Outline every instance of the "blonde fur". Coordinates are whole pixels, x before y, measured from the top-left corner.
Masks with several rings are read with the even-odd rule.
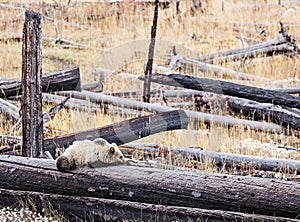
[[[125,163],[125,159],[122,153],[119,149],[115,143],[110,144],[105,140],[100,138],[93,141],[89,140],[76,141],[68,148],[66,150],[61,156],[57,158],[56,163],[57,169],[60,171],[71,171],[83,166],[96,167]]]

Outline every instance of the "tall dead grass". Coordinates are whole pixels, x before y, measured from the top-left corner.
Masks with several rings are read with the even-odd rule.
[[[128,42],[149,39],[152,22],[153,7],[146,4],[138,4],[128,0],[120,4],[98,3],[94,1],[71,1],[71,5],[67,5],[67,1],[60,1],[56,3],[52,1],[42,1],[38,2],[29,0],[10,4],[13,8],[6,8],[0,7],[0,26],[3,31],[0,34],[0,39],[8,39],[0,42],[0,77],[21,78],[21,43],[8,40],[14,36],[21,36],[23,23],[22,14],[26,8],[41,12],[46,16],[43,22],[43,36],[57,37],[67,39],[87,46],[86,50],[66,49],[52,46],[44,41],[43,48],[43,73],[78,65],[84,82],[93,81],[95,77],[86,72],[90,67],[102,54]],[[279,20],[283,21],[288,26],[288,32],[298,39],[300,35],[299,22],[300,9],[298,4],[287,3],[283,6],[272,6],[276,1],[238,1],[232,0],[226,1],[224,7],[219,0],[211,0],[205,6],[205,12],[192,15],[189,9],[190,1],[182,1],[182,17],[175,16],[175,5],[171,4],[170,8],[159,11],[159,20],[157,34],[157,39],[171,42],[175,42],[195,55],[201,55],[241,47],[241,42],[236,37],[242,33],[247,38],[254,38],[259,41],[268,40],[276,37],[279,30]],[[145,138],[141,141],[146,141],[183,146],[197,146],[209,149],[226,152],[236,152],[242,141],[248,138],[262,142],[280,143],[292,146],[299,147],[300,140],[295,136],[288,136],[245,130],[241,127],[236,127],[229,129],[212,126],[209,130],[200,123],[200,130],[167,132]],[[62,110],[52,122],[46,125],[46,136],[52,136],[104,125],[120,121],[125,117],[110,116],[101,112],[93,113],[82,113],[66,110]],[[287,79],[299,79],[299,58],[291,58],[284,56],[276,56],[271,58],[254,59],[241,66],[241,71],[269,78],[273,81]],[[142,90],[142,83],[138,81],[124,81],[113,76],[104,83],[105,91],[112,92],[123,90]],[[129,60],[123,65],[115,68],[116,72],[120,71],[139,75],[143,74],[144,59],[137,55],[135,60]],[[8,134],[12,125],[3,120],[0,134]],[[166,57],[156,60],[161,64],[167,64],[168,55],[166,51]],[[224,64],[230,68],[236,68],[240,64]],[[265,35],[256,36],[264,28]],[[20,136],[21,131],[19,130],[13,133]],[[240,152],[248,155],[247,149]],[[191,39],[195,32],[197,39]],[[253,5],[261,6],[254,9]],[[50,106],[43,107],[47,110]]]

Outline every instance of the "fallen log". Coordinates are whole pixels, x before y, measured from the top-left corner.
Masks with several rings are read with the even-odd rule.
[[[76,99],[72,98],[70,98],[63,106],[68,109],[76,110],[81,111],[86,111],[95,112],[100,110],[101,108],[102,107],[96,104],[83,100]],[[42,95],[43,101],[49,103],[60,104],[62,100],[63,100],[68,97],[46,93],[43,93]]]
[[[288,34],[284,25],[281,21],[280,23],[281,29],[277,37],[274,39],[261,43],[238,49],[230,50],[211,54],[202,56],[196,59],[197,60],[202,62],[211,63],[224,62],[242,60],[254,58],[260,56],[272,56],[276,54],[284,54],[288,53],[293,54],[299,54],[299,49],[296,44],[296,41]]]
[[[211,104],[217,104],[226,107],[225,115],[233,113],[247,117],[257,121],[267,120],[279,125],[283,126],[287,128],[291,128],[300,131],[300,111],[287,107],[285,108],[278,105],[274,105],[270,103],[261,103],[246,99],[236,97],[220,95],[214,99],[213,96],[214,94],[209,95],[209,94],[203,91],[191,90],[167,90],[163,92],[163,96],[166,97],[188,96],[189,97],[196,96],[200,96],[200,100],[204,105],[204,103]],[[211,105],[209,109],[214,109]]]
[[[125,107],[134,109],[139,110],[143,110],[155,112],[165,112],[169,111],[176,110],[175,108],[168,107],[160,105],[154,104],[145,103],[133,100],[111,96],[105,95],[101,93],[86,92],[65,91],[61,94],[72,96],[71,97],[85,100],[87,99],[90,101],[94,102],[112,104],[116,106]],[[231,117],[227,116],[222,116],[209,114],[201,112],[196,112],[188,110],[184,110],[184,111],[188,117],[196,121],[202,121],[209,126],[211,123],[228,127],[233,126],[241,125],[245,128],[252,128],[256,130],[262,131],[275,132],[282,132],[283,128],[277,125],[264,122],[262,123],[248,120],[244,120]]]
[[[6,118],[14,121],[18,121],[20,117],[19,110],[20,112],[20,108],[19,108],[13,104],[8,102],[9,101],[4,100],[0,98],[0,113],[5,115]]]
[[[285,93],[292,94],[299,94],[300,96],[300,88],[273,88],[275,89],[270,89],[272,90]]]
[[[43,122],[44,124],[51,121],[59,111],[63,108],[65,103],[71,98],[69,97],[64,98],[60,103],[59,103],[54,107],[53,107],[48,111],[42,114],[43,118]]]
[[[157,133],[171,130],[180,129],[186,129],[188,124],[188,118],[184,111],[178,110],[157,114],[134,118],[110,125],[94,129],[73,133],[46,139],[44,141],[44,150],[50,152],[52,156],[55,156],[55,149],[58,147],[67,147],[71,144],[76,140],[81,140],[88,139],[92,140],[100,137],[105,139],[110,143],[114,142],[118,145],[133,141]]]
[[[79,85],[80,87],[80,75],[79,68],[73,68],[75,69],[71,69],[55,72],[44,74],[42,77],[42,91],[45,92],[51,92],[65,90],[75,90]],[[7,98],[19,95],[21,95],[21,89],[22,87],[21,80],[17,79],[12,79],[7,81],[5,80],[1,80],[0,83],[0,98],[4,98],[5,97]]]
[[[101,82],[102,81],[95,81],[97,82],[85,83],[87,84],[82,84],[82,90],[84,90],[96,92],[102,92],[103,90],[103,86]]]
[[[275,158],[246,155],[235,154],[218,152],[203,150],[199,148],[173,147],[158,146],[157,144],[141,144],[130,143],[119,146],[125,156],[129,152],[128,148],[134,149],[136,151],[142,151],[150,154],[154,157],[158,157],[162,154],[166,155],[171,154],[171,160],[176,159],[173,155],[179,156],[184,159],[192,159],[199,162],[201,164],[206,164],[213,165],[219,167],[226,167],[230,168],[237,167],[249,169],[249,167],[258,170],[281,172],[295,174],[293,173],[300,174],[300,161],[298,161],[287,159],[281,159]],[[164,165],[171,164],[167,158]]]
[[[128,166],[117,166],[89,169],[82,168],[78,171],[67,173],[61,173],[56,170],[54,160],[44,160],[29,158],[6,156],[1,156],[0,167],[0,188],[10,190],[21,190],[51,194],[109,199],[122,200],[152,204],[158,204],[182,207],[201,208],[211,210],[237,211],[252,214],[258,214],[291,218],[295,218],[299,216],[300,208],[299,204],[300,192],[300,184],[291,181],[271,180],[269,179],[216,174],[198,171],[174,170],[166,170]]]
[[[290,95],[286,93],[280,93],[276,91],[259,88],[248,86],[241,85],[225,81],[194,77],[192,76],[177,74],[172,74],[164,75],[155,73],[157,74],[152,74],[151,81],[157,83],[174,86],[197,90],[202,91],[210,92],[238,97],[253,100],[258,102],[275,104],[276,105],[287,106],[287,107],[300,109],[300,97],[295,97]],[[143,76],[140,76],[139,79],[143,80]]]
[[[16,144],[21,142],[22,140],[22,138],[21,137],[11,136],[4,135],[0,135],[0,143],[3,144],[8,144],[14,146]],[[0,153],[2,153],[2,149],[0,146]]]
[[[20,108],[0,98],[0,113],[4,113],[5,116],[9,119],[11,119],[15,121],[15,122],[20,121],[21,116],[19,110],[20,112]],[[53,107],[48,111],[42,114],[43,119],[43,123],[46,123],[53,119],[56,114],[60,111],[65,104],[68,99],[69,101],[69,98],[68,97],[64,97],[60,102],[57,102],[57,106]]]
[[[205,63],[194,59],[188,58],[185,57],[175,52],[174,51],[174,55],[171,57],[169,67],[170,69],[175,70],[178,68],[183,68],[188,69],[188,68],[192,69],[191,72],[198,72],[194,70],[195,66],[199,71],[203,72],[203,73],[202,77],[206,77],[208,73],[211,76],[221,78],[227,77],[231,77],[233,79],[250,80],[263,82],[268,81],[270,81],[270,79],[265,78],[246,73],[229,69],[221,66]]]
[[[232,97],[227,99],[227,103],[229,108],[231,112],[242,113],[243,116],[252,118],[255,120],[267,120],[284,127],[289,128],[300,131],[300,113],[296,110],[288,107],[284,108],[278,105],[274,105],[270,103],[260,103],[246,99],[236,99]],[[225,99],[227,98],[222,98]]]
[[[15,203],[24,203],[20,207],[24,207],[27,202],[30,207],[33,203],[35,209],[41,214],[49,209],[55,209],[58,213],[63,212],[64,218],[72,221],[76,220],[82,221],[88,218],[92,221],[123,221],[127,219],[135,218],[136,221],[163,221],[167,218],[171,221],[185,220],[188,218],[191,220],[196,221],[200,218],[203,220],[208,220],[212,222],[218,222],[221,220],[228,220],[241,221],[250,220],[254,222],[268,221],[287,222],[295,222],[299,220],[289,218],[277,217],[263,215],[249,214],[238,212],[215,210],[211,210],[196,208],[172,206],[134,202],[123,200],[118,200],[88,197],[71,196],[67,195],[49,194],[38,192],[1,189],[0,187],[0,207],[18,207]],[[46,204],[49,208],[44,209]],[[28,199],[33,202],[28,203]]]

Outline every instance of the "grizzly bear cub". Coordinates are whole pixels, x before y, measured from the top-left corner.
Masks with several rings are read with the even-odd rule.
[[[66,171],[71,171],[76,169],[80,167],[88,166],[93,168],[96,167],[121,164],[126,162],[126,161],[122,153],[118,147],[115,143],[110,144],[105,139],[99,138],[92,141],[90,140],[75,141],[72,145],[67,148],[63,154],[56,159],[56,165],[58,170],[63,172]]]

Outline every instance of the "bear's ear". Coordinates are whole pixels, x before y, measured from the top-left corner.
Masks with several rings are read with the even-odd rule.
[[[110,148],[110,152],[113,156],[115,152],[115,147],[113,146],[111,146]]]
[[[93,140],[93,142],[101,146],[105,146],[107,144],[107,140],[106,142],[103,138],[96,138],[98,139]]]

